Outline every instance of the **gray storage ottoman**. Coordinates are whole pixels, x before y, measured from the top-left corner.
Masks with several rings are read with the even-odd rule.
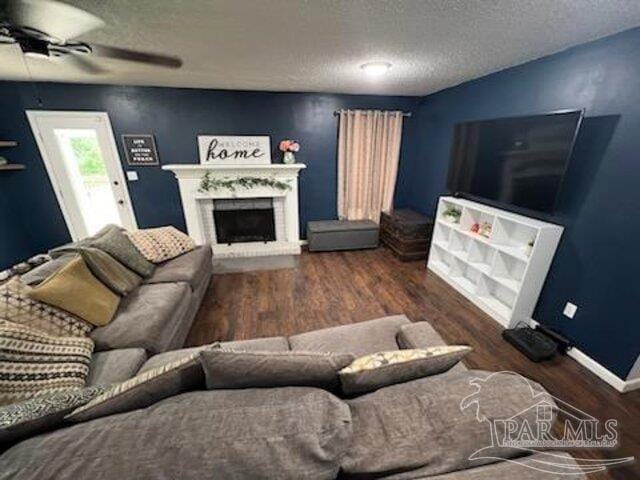
[[[348,250],[357,249],[374,248],[378,247],[379,239],[379,226],[374,222],[369,220],[353,221],[339,221],[312,221],[307,223],[307,231],[308,249],[313,252],[320,251]]]

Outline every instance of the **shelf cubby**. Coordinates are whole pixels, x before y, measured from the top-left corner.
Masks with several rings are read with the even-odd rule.
[[[429,263],[434,266],[438,269],[443,272],[449,272],[453,261],[452,255],[443,248],[436,245],[433,246],[435,247],[430,250],[429,259]]]
[[[469,264],[483,273],[490,273],[496,253],[496,251],[488,245],[472,238],[469,250],[468,259]]]
[[[496,223],[495,228],[491,238],[491,242],[501,247],[502,251],[521,259],[526,259],[528,256],[528,243],[533,240],[535,242],[537,235],[537,229],[522,223],[503,218],[499,218]]]
[[[516,292],[497,282],[488,276],[483,274],[478,283],[477,294],[480,300],[484,303],[492,310],[505,319],[510,317],[516,301]]]
[[[451,234],[452,228],[446,225],[441,223],[436,223],[433,234],[433,241],[437,245],[446,248],[449,242]]]
[[[457,231],[454,230],[451,235],[449,243],[449,250],[454,254],[461,257],[465,257],[467,255],[471,239]]]
[[[471,293],[475,292],[481,275],[481,272],[467,263],[455,257],[450,272],[451,277],[465,290]]]
[[[506,327],[515,325],[521,321],[531,318],[563,230],[560,226],[515,214],[468,200],[454,197],[442,197],[439,201],[431,250],[427,266],[475,304]],[[443,214],[449,207],[454,207],[461,212],[460,223],[446,222]],[[491,233],[486,237],[470,230],[474,224],[480,225],[485,222],[491,224]],[[533,240],[533,247],[527,245]]]
[[[443,199],[441,202],[441,208],[438,209],[437,219],[443,221],[441,222],[447,223],[453,225],[459,225],[460,219],[455,222],[450,221],[444,214],[449,208],[453,208],[461,212],[463,209],[456,202],[450,201]]]
[[[527,262],[509,255],[501,251],[498,251],[491,272],[491,277],[514,291],[518,291],[519,287],[527,268]]]
[[[461,219],[460,224],[460,230],[471,233],[478,236],[482,237],[484,236],[477,233],[471,231],[474,224],[483,225],[481,224],[487,223],[493,227],[495,220],[495,216],[491,214],[484,211],[471,208],[464,208]]]

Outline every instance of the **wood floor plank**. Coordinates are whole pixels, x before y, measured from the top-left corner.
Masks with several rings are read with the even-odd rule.
[[[316,329],[358,322],[393,314],[405,314],[413,321],[429,321],[448,344],[470,344],[474,349],[466,361],[468,367],[492,371],[508,370],[522,374],[540,383],[552,394],[603,421],[610,418],[618,419],[622,447],[610,452],[576,451],[576,455],[592,458],[613,458],[625,456],[640,456],[640,391],[620,394],[568,357],[558,357],[552,361],[539,364],[531,362],[501,338],[501,327],[435,275],[427,272],[424,261],[400,263],[387,249],[346,252],[314,253],[305,252],[297,259],[295,268],[278,270],[227,274],[214,276],[187,340],[187,346],[203,345],[216,341],[294,334]],[[595,479],[640,479],[640,468],[637,464],[588,477]]]

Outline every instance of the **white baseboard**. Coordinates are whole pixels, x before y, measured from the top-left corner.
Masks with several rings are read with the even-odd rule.
[[[303,239],[299,240],[300,247],[301,246],[303,246],[308,245],[308,241],[304,239]]]
[[[567,351],[567,355],[579,363],[601,379],[620,392],[623,393],[638,389],[640,388],[640,378],[626,381],[622,379],[580,350],[574,347]],[[529,323],[533,326],[538,324],[535,320],[531,319]]]
[[[583,352],[576,348],[572,348],[566,353],[568,355],[621,393],[628,392],[640,388],[640,379],[636,379],[628,381],[623,380]]]

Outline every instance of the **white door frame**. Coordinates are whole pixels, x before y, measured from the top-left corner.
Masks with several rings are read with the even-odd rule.
[[[75,241],[81,239],[81,233],[76,231],[72,220],[72,216],[65,205],[63,192],[59,186],[54,184],[53,179],[57,178],[53,165],[53,159],[48,155],[38,122],[39,119],[45,119],[50,117],[85,118],[99,118],[106,128],[109,137],[107,143],[111,154],[116,161],[117,167],[115,172],[118,181],[122,187],[122,193],[124,197],[124,207],[128,209],[133,224],[133,228],[137,228],[137,222],[130,197],[119,153],[115,142],[115,138],[109,117],[107,112],[93,111],[55,111],[27,110],[26,114],[37,144],[44,164],[71,237]]]

